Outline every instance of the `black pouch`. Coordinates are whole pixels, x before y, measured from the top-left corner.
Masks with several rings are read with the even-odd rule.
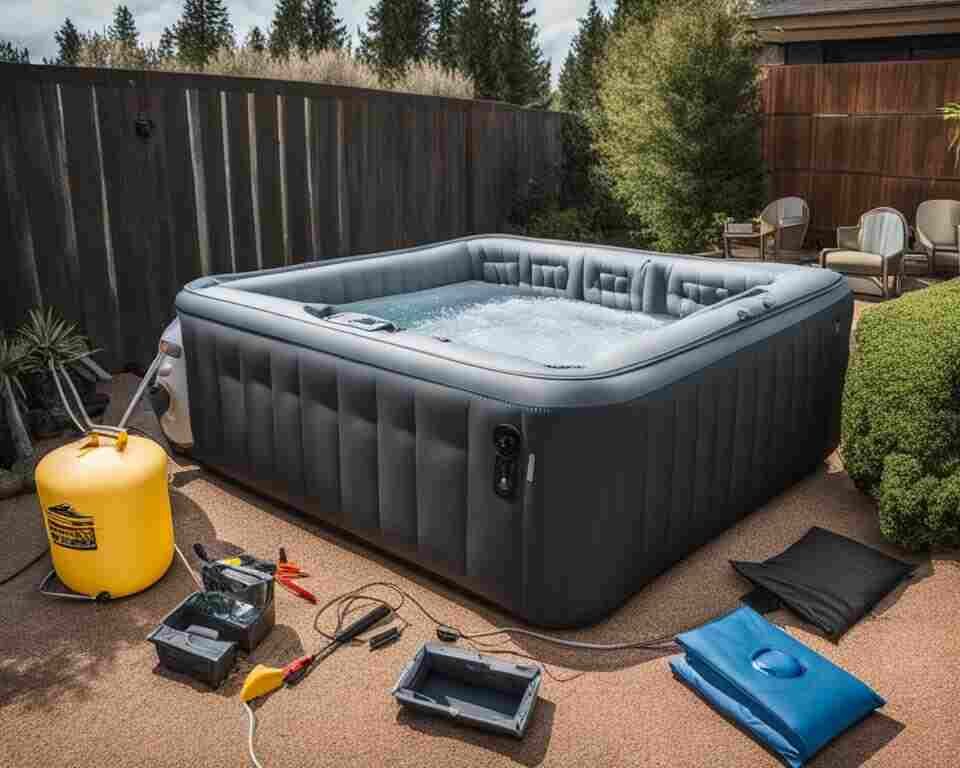
[[[914,570],[915,566],[888,556],[861,543],[819,527],[813,527],[799,540],[782,553],[761,563],[731,561],[733,568],[759,588],[743,598],[750,605],[763,596],[771,610],[777,605],[769,598],[771,594],[784,605],[834,639],[839,638]]]

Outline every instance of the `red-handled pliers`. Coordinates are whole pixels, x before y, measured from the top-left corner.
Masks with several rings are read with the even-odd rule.
[[[275,576],[276,581],[285,589],[295,595],[313,604],[317,604],[317,598],[309,591],[294,583],[294,579],[304,578],[309,575],[294,563],[281,559],[277,566],[277,570]]]

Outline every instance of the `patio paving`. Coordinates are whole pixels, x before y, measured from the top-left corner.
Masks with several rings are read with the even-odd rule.
[[[265,768],[328,766],[698,766],[778,766],[778,762],[672,678],[666,656],[646,652],[580,653],[525,640],[505,645],[540,658],[567,683],[546,679],[537,711],[524,741],[489,735],[399,711],[389,692],[404,664],[433,632],[426,620],[412,610],[403,612],[411,624],[399,642],[375,654],[360,646],[337,650],[297,689],[280,691],[259,707],[258,752]],[[185,569],[177,562],[157,585],[140,595],[100,606],[44,598],[35,587],[50,566],[46,557],[0,590],[0,759],[3,766],[189,766],[246,766],[246,723],[236,695],[247,671],[256,663],[280,665],[318,645],[311,606],[279,590],[277,628],[219,691],[211,691],[162,670],[145,635],[194,587]],[[908,557],[919,564],[918,572],[835,645],[785,611],[771,615],[793,635],[864,680],[888,700],[887,706],[825,749],[812,766],[953,767],[960,747],[960,675],[960,563],[956,553]],[[280,544],[313,575],[304,584],[323,599],[375,580],[391,580],[411,591],[434,614],[460,626],[480,630],[511,621],[500,612],[405,565],[182,460],[176,463],[172,493],[177,541],[186,552],[199,540],[217,557],[242,550],[272,557]],[[748,587],[728,565],[729,558],[762,559],[783,549],[816,524],[906,558],[880,539],[873,504],[856,490],[835,459],[658,578],[602,624],[569,635],[601,643],[661,634],[696,624],[734,606]],[[12,572],[44,546],[34,495],[0,504],[0,577]],[[107,423],[115,423],[136,379],[118,376]],[[141,407],[133,423],[156,433],[155,417]]]

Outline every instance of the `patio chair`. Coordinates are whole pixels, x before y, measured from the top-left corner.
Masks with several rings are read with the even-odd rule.
[[[768,205],[760,215],[761,228],[768,240],[772,238],[772,246],[767,246],[764,251],[775,255],[782,251],[798,251],[802,250],[810,220],[810,210],[806,202],[801,197],[791,196],[778,199]]]
[[[758,247],[760,260],[766,260],[767,254],[776,254],[781,251],[797,251],[802,249],[810,219],[809,208],[804,200],[798,197],[785,197],[776,200],[765,207],[759,216],[759,226],[748,223],[727,222],[724,226],[723,239],[723,257],[728,258],[732,257],[731,245],[733,241],[750,241]]]
[[[960,210],[960,201],[952,200],[929,200],[919,204],[916,215],[916,242],[927,255],[929,274],[936,270],[936,253],[948,253],[956,255],[960,263]]]
[[[898,296],[902,288],[904,260],[904,253],[907,247],[909,227],[903,215],[894,208],[880,207],[871,210],[861,216],[858,226],[842,226],[837,229],[837,248],[822,249],[820,256],[820,266],[848,275],[870,278],[879,284],[884,298],[889,298],[889,280],[891,276],[895,278],[895,291]]]

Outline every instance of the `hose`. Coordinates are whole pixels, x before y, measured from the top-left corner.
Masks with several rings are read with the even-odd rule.
[[[248,715],[249,724],[248,727],[248,754],[253,765],[257,768],[263,768],[262,764],[258,761],[254,748],[254,740],[257,722],[255,713],[246,701],[242,703]]]
[[[187,569],[192,578],[200,591],[206,591],[202,581],[185,556],[181,549],[174,543],[174,549]]]

